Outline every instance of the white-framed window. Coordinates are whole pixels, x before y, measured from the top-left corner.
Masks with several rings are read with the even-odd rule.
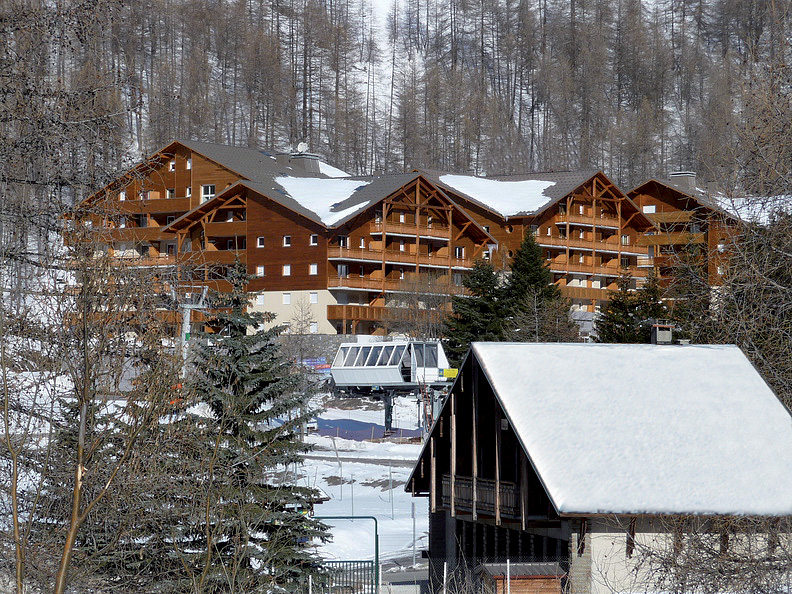
[[[227,250],[234,250],[235,248],[235,243],[234,239],[230,239],[228,240],[227,241]]]
[[[399,213],[399,223],[404,224],[405,222],[405,213]]]
[[[126,199],[126,191],[123,190],[119,192],[119,201],[125,201]]]
[[[192,159],[190,158],[189,157],[186,161],[186,169],[189,170],[191,169],[192,163]]]
[[[453,273],[453,281],[456,286],[462,286],[463,282],[463,274],[458,272],[454,272],[456,273]]]
[[[166,191],[166,195],[168,199],[172,199],[175,198],[175,189],[173,188],[168,188]]]
[[[454,257],[457,259],[464,259],[464,247],[462,246],[455,246],[454,249]]]
[[[309,295],[309,300],[311,304],[318,304],[318,292],[310,292]]]
[[[265,295],[263,294],[258,294],[256,298],[256,303],[261,306],[265,305]]]
[[[630,243],[630,239],[629,235],[621,235],[621,245],[629,245]]]
[[[261,277],[265,276],[265,266],[263,265],[257,265],[256,271],[256,275],[257,277]]]
[[[644,205],[642,208],[642,212],[648,214],[652,214],[656,213],[656,205]]]
[[[318,264],[314,263],[310,263],[312,264],[309,264],[309,275],[317,275],[318,273]]]
[[[427,219],[427,226],[428,228],[432,228],[433,221],[433,217],[432,216],[428,216]]]
[[[361,249],[365,249],[365,238],[363,237],[361,237],[359,242],[359,246]]]
[[[347,248],[348,246],[348,236],[344,235],[339,235],[338,238],[338,243],[339,247],[343,248]]]
[[[166,244],[166,252],[168,256],[175,256],[176,254],[176,244],[172,242],[170,242]]]
[[[283,247],[291,247],[291,236],[289,235],[284,235],[283,238]]]
[[[623,268],[629,268],[630,264],[630,258],[628,257],[622,256],[620,261],[622,269]]]
[[[215,197],[216,188],[212,183],[208,185],[202,185],[202,190],[201,199],[203,203]]]
[[[547,232],[546,234],[548,237],[551,236],[551,228],[549,225],[547,228]]]
[[[291,303],[291,293],[286,292],[282,294],[282,301],[283,305],[290,305]]]
[[[405,277],[404,269],[403,268],[399,268],[399,276],[400,280],[403,280]]]
[[[260,236],[258,237],[257,238],[257,248],[264,248],[265,246],[265,238],[266,237]]]
[[[227,213],[226,218],[226,222],[233,222],[234,218],[234,212],[229,210]]]
[[[173,215],[171,215],[166,217],[166,225],[168,225],[172,224],[175,220],[176,217]]]
[[[310,333],[314,334],[318,333],[318,322],[311,322],[310,325]]]
[[[122,228],[126,228],[127,224],[127,218],[122,216],[119,220],[119,227]]]
[[[725,251],[726,247],[724,243],[718,243],[717,246],[717,250],[719,253],[723,253]]]
[[[531,225],[530,230],[531,234],[536,237],[537,236],[539,235],[539,229],[538,225]]]
[[[722,276],[723,275],[725,274],[725,267],[723,266],[717,266],[717,274]]]
[[[404,240],[400,240],[399,251],[404,252],[405,250],[405,242]]]
[[[173,160],[172,159],[169,163],[169,170],[170,172],[174,172],[176,168],[175,165],[175,161]]]
[[[337,268],[338,272],[338,277],[341,278],[347,278],[349,275],[349,268],[348,264],[339,264]]]
[[[186,197],[189,198],[191,197],[191,187],[187,186],[189,187],[186,187]]]
[[[309,240],[309,245],[312,246],[317,246],[318,244],[318,234],[311,234]]]
[[[584,215],[585,213],[585,209],[584,205],[579,205],[579,213],[580,215]]]
[[[282,266],[282,276],[290,276],[291,274],[291,265],[287,264],[286,264]]]

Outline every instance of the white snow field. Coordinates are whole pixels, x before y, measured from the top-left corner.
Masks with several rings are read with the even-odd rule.
[[[421,550],[426,548],[428,541],[428,501],[424,498],[414,498],[404,491],[404,486],[421,449],[420,443],[398,443],[398,430],[391,440],[357,441],[329,436],[311,435],[306,439],[316,447],[307,457],[300,472],[306,484],[321,490],[330,500],[314,507],[315,516],[373,516],[377,518],[381,561],[398,558],[410,565],[412,561],[413,542],[419,564]],[[374,559],[374,522],[369,519],[352,520],[326,520],[332,526],[333,541],[319,546],[321,557],[330,560],[355,560]],[[384,419],[384,410],[350,410],[330,407],[318,415],[320,419],[354,420],[382,424]],[[394,410],[394,425],[406,429],[416,429],[418,420],[417,408],[413,398],[396,398]],[[413,505],[415,516],[415,539],[413,539]]]

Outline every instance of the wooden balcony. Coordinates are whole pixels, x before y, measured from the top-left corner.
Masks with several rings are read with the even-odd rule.
[[[612,217],[608,216],[598,217],[576,214],[558,214],[556,217],[556,224],[561,224],[569,222],[571,224],[577,224],[589,226],[606,227],[618,229],[619,227],[619,219],[616,217]]]
[[[449,240],[450,236],[449,228],[447,225],[433,222],[431,228],[424,225],[419,227],[414,224],[388,222],[386,225],[381,222],[371,222],[369,228],[371,234],[382,234],[384,229],[386,234],[393,234],[430,237],[434,239]]]
[[[118,258],[119,263],[127,266],[144,268],[153,267],[159,267],[174,266],[176,263],[175,257],[167,254],[155,257],[123,258]]]
[[[608,300],[608,290],[600,288],[600,289],[585,287],[559,286],[562,296],[571,299],[602,300]]]
[[[246,263],[246,250],[203,250],[192,252],[183,252],[179,257],[180,262],[191,265],[198,266],[208,264],[219,264],[226,265],[233,264],[238,257],[240,262]]]
[[[637,266],[624,267],[612,266],[599,266],[586,264],[558,262],[559,261],[550,261],[549,266],[550,270],[554,272],[564,272],[605,276],[618,276],[628,272],[630,276],[638,278],[645,278],[648,274],[648,270]]]
[[[644,235],[638,238],[638,246],[676,245],[683,245],[702,244],[707,242],[706,233],[671,232],[673,233],[660,233],[653,235]]]
[[[328,288],[344,288],[361,289],[379,292],[387,291],[396,292],[405,292],[414,293],[420,290],[431,292],[431,287],[425,287],[417,280],[413,277],[409,276],[403,280],[381,279],[352,275],[345,277],[329,277],[327,283]],[[464,287],[455,285],[451,283],[439,283],[436,285],[437,293],[456,295],[463,294],[465,291]]]
[[[149,241],[156,241],[175,238],[175,233],[163,233],[164,227],[151,226],[153,227],[130,227],[116,228],[98,229],[97,234],[103,239],[110,241],[130,241],[134,242]]]
[[[476,510],[477,514],[495,515],[496,495],[496,481],[477,477],[476,482]],[[500,481],[500,513],[501,517],[520,518],[520,489],[515,483]],[[469,477],[456,475],[454,482],[454,502],[456,510],[472,512],[473,508],[473,478]],[[449,474],[444,474],[442,480],[442,506],[448,509],[451,504],[451,478]]]
[[[217,222],[207,223],[205,226],[205,235],[207,238],[216,237],[245,237],[247,232],[247,221],[233,221],[231,222]]]
[[[648,213],[645,215],[652,223],[679,223],[691,221],[695,213],[691,211],[674,211],[672,212],[666,212]]]
[[[386,262],[403,264],[414,266],[417,262],[419,265],[437,267],[472,268],[474,262],[469,259],[459,259],[442,255],[416,254],[407,251],[393,250],[386,250],[384,254]],[[382,263],[384,253],[380,250],[374,250],[362,248],[342,248],[338,246],[329,246],[328,251],[328,259],[335,260],[358,260]]]
[[[185,213],[191,210],[190,203],[190,198],[184,197],[165,199],[137,200],[128,200],[119,202],[119,208],[128,212],[147,213],[157,214],[160,213]]]
[[[417,310],[409,311],[404,308],[377,306],[353,305],[327,305],[327,320],[365,321],[385,323],[383,322],[392,322],[413,319],[416,313],[423,314],[439,322],[446,313],[438,310]]]

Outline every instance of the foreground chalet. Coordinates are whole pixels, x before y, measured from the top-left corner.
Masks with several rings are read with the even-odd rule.
[[[559,172],[488,178],[419,170],[404,174],[352,177],[330,167],[310,153],[270,154],[258,150],[190,141],[174,141],[85,201],[100,242],[118,259],[137,266],[154,268],[183,291],[193,291],[203,286],[226,289],[225,275],[229,265],[240,260],[254,278],[248,287],[255,307],[276,313],[280,323],[291,321],[301,308],[312,321],[306,332],[353,334],[386,334],[397,319],[407,293],[433,292],[448,296],[462,292],[462,279],[477,259],[489,260],[498,268],[506,268],[525,234],[532,233],[545,252],[553,278],[579,318],[591,320],[620,275],[629,275],[634,287],[640,286],[654,264],[643,238],[655,228],[638,206],[599,171]]]
[[[685,546],[684,535],[669,532],[674,518],[740,516],[776,517],[792,515],[792,417],[739,349],[733,346],[688,346],[474,343],[405,488],[430,500],[429,558],[432,578],[437,586],[445,570],[467,561],[502,577],[506,559],[515,566],[511,574],[518,582],[542,576],[542,591],[559,591],[562,585],[572,592],[643,591],[653,588],[651,575],[645,575],[633,555],[638,546]],[[562,381],[573,371],[579,382]],[[720,546],[729,546],[727,533]]]

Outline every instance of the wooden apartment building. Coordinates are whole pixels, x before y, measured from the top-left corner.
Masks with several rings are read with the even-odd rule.
[[[254,278],[249,285],[253,306],[277,314],[279,323],[290,323],[298,311],[310,313],[307,332],[367,334],[388,332],[407,293],[423,292],[460,293],[462,278],[477,258],[488,259],[498,268],[506,268],[526,233],[532,233],[544,250],[554,281],[571,301],[574,315],[591,320],[620,275],[628,274],[637,288],[655,265],[650,237],[658,229],[636,201],[621,192],[601,171],[555,172],[488,178],[419,170],[410,173],[346,178],[309,153],[270,155],[259,150],[189,141],[174,141],[83,203],[90,208],[99,237],[113,255],[135,265],[172,269],[181,289],[205,286],[226,289],[225,269],[239,259]]]

